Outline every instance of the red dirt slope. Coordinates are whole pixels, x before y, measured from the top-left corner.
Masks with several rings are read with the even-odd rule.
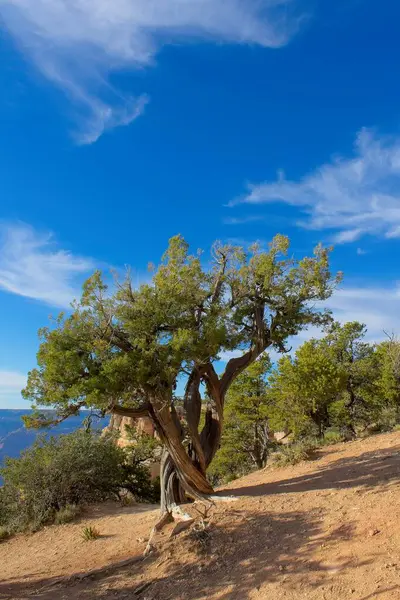
[[[82,600],[100,599],[187,600],[269,599],[280,600],[400,600],[400,433],[397,432],[324,449],[314,461],[283,469],[269,469],[257,472],[231,484],[224,493],[236,495],[238,500],[216,505],[204,518],[200,517],[201,506],[189,508],[198,521],[193,529],[171,539],[168,530],[157,539],[157,551],[143,561],[139,558],[156,512],[108,507],[108,514],[102,509],[77,524],[48,528],[31,536],[21,536],[0,544],[0,598],[28,598]],[[103,535],[95,542],[84,542],[78,534],[85,524],[94,524]],[[83,574],[110,564],[109,572],[100,571],[80,580],[75,577],[60,582],[53,578]],[[118,568],[118,561],[136,556],[138,561]]]

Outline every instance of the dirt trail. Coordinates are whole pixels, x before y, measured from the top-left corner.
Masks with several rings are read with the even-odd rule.
[[[216,505],[205,519],[206,529],[202,531],[200,515],[191,507],[192,514],[198,517],[197,528],[170,539],[168,529],[157,541],[157,551],[147,558],[126,566],[112,568],[122,560],[140,555],[156,513],[152,508],[121,508],[114,506],[99,508],[76,524],[50,527],[31,536],[20,536],[0,544],[0,598],[88,600],[94,599],[189,600],[267,599],[282,600],[400,600],[400,433],[396,432],[329,448],[320,452],[316,460],[287,468],[258,471],[227,486],[224,493],[237,496],[236,501]],[[112,566],[108,573],[99,573],[80,581],[75,578],[55,585],[54,577],[82,574],[105,565]],[[84,542],[79,535],[83,525],[95,525],[103,536],[94,542]]]

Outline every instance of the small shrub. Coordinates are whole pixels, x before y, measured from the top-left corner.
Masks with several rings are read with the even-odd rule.
[[[93,541],[99,538],[100,536],[100,532],[94,527],[90,526],[88,527],[84,527],[81,533],[81,537],[86,541]]]
[[[66,524],[72,522],[80,513],[80,509],[77,505],[73,504],[68,504],[56,512],[54,519],[54,524]]]
[[[43,526],[43,522],[39,520],[35,520],[26,524],[26,526],[19,528],[19,530],[23,530],[27,533],[33,534],[40,530]],[[50,519],[48,522],[50,523]]]
[[[273,454],[273,464],[278,467],[282,467],[296,464],[303,461],[310,460],[314,455],[315,451],[318,446],[318,441],[311,439],[305,439],[283,447]]]
[[[10,537],[10,534],[7,528],[2,526],[0,526],[0,542],[4,541]]]
[[[397,408],[393,407],[383,407],[376,416],[375,420],[366,427],[366,431],[368,435],[390,432],[396,425],[398,418],[398,412]]]
[[[128,507],[133,505],[136,504],[136,500],[130,492],[126,492],[121,494],[119,500],[122,507]]]
[[[396,424],[393,428],[392,430],[396,432],[400,431],[400,424]]]
[[[343,434],[338,431],[327,431],[324,435],[322,442],[322,445],[332,445],[344,442],[345,438]]]

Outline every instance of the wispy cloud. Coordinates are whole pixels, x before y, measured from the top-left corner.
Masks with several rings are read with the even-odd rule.
[[[398,309],[400,301],[400,286],[395,285],[388,287],[376,287],[372,286],[358,287],[345,287],[338,289],[324,305],[332,311],[334,319],[342,323],[353,321],[364,323],[368,328],[366,339],[372,343],[386,339],[386,334],[400,336],[400,318]],[[297,336],[288,340],[286,345],[292,354],[302,343],[309,339],[322,337],[325,333],[317,327],[310,327],[300,332]],[[231,358],[239,356],[243,353],[239,351],[222,352],[220,358],[222,363],[226,363]],[[277,361],[282,355],[273,349],[269,354],[273,362]]]
[[[93,261],[87,258],[77,257],[64,250],[57,249],[51,234],[42,234],[25,224],[2,225],[0,229],[0,289],[22,296],[35,299],[56,307],[67,308],[73,299],[80,296],[78,281],[94,267]]]
[[[110,72],[127,68],[137,69],[153,65],[158,51],[166,44],[198,40],[257,45],[275,48],[285,45],[296,30],[299,21],[288,17],[287,7],[293,0],[35,0],[0,0],[0,15],[5,25],[19,43],[21,48],[36,64],[44,75],[66,90],[75,101],[80,103],[87,113],[88,129],[80,138],[81,143],[90,143],[96,140],[102,132],[109,128],[130,123],[142,113],[147,100],[147,96],[127,97],[111,87],[108,78]]]
[[[81,145],[88,145],[97,141],[105,131],[121,126],[128,125],[144,113],[145,108],[149,100],[147,96],[143,94],[137,98],[132,98],[126,99],[126,104],[119,107],[113,107],[102,102],[94,98],[88,98],[88,105],[90,109],[90,115],[84,122],[82,129],[74,134],[75,141]]]
[[[400,301],[400,286],[396,284],[387,287],[365,286],[343,287],[337,290],[324,305],[331,310],[334,319],[342,323],[353,321],[364,323],[367,327],[367,339],[371,342],[379,342],[385,339],[387,333],[400,336],[400,318],[398,308]],[[298,337],[293,339],[293,344],[295,348],[304,341],[313,337],[321,337],[324,333],[317,328],[313,327],[300,333]]]
[[[368,329],[368,339],[372,341],[382,341],[385,337],[385,332],[390,333],[394,333],[400,336],[400,318],[398,309],[400,301],[400,287],[396,286],[387,287],[350,287],[337,290],[335,294],[329,300],[327,304],[332,311],[335,318],[343,323],[350,321],[358,321],[365,324]]]
[[[337,243],[352,242],[367,234],[392,238],[400,237],[400,138],[391,138],[378,135],[371,131],[364,129],[357,134],[354,156],[350,158],[335,158],[330,162],[319,167],[315,171],[298,181],[287,180],[281,172],[276,182],[268,182],[249,186],[249,191],[244,198],[232,202],[231,206],[240,202],[255,204],[282,202],[304,211],[307,216],[297,224],[310,229],[336,231],[332,239]]]
[[[260,215],[247,215],[249,216],[237,217],[228,217],[223,219],[223,223],[227,225],[240,225],[264,220],[264,217]]]
[[[21,390],[25,387],[26,383],[26,375],[13,371],[4,370],[0,370],[0,400],[3,396],[6,400],[8,396],[9,397],[14,397],[19,394]]]

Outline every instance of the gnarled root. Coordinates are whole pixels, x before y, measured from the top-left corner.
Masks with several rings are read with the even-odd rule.
[[[171,533],[170,538],[176,535],[190,527],[194,521],[194,518],[184,511],[182,509],[179,505],[172,508],[172,516],[176,524]]]
[[[192,516],[183,510],[181,506],[174,504],[169,507],[169,509],[160,518],[152,529],[144,554],[146,557],[154,548],[153,541],[156,534],[162,530],[167,524],[174,522],[175,525],[170,534],[170,537],[177,535],[191,526],[195,520]],[[234,496],[222,496],[215,495],[211,496],[205,496],[201,499],[196,499],[193,503],[194,508],[198,504],[205,506],[206,511],[217,503],[237,501],[239,499]]]
[[[153,546],[152,542],[157,532],[162,530],[167,524],[173,521],[172,513],[166,511],[160,518],[154,526],[151,531],[149,539],[144,552],[144,556],[146,556],[153,550]]]
[[[183,511],[181,507],[177,505],[173,505],[168,512],[165,512],[156,523],[151,532],[144,554],[145,557],[152,551],[154,547],[152,542],[156,534],[164,528],[168,524],[172,522],[176,523],[170,535],[172,537],[183,531],[192,525],[194,518],[184,511]]]

